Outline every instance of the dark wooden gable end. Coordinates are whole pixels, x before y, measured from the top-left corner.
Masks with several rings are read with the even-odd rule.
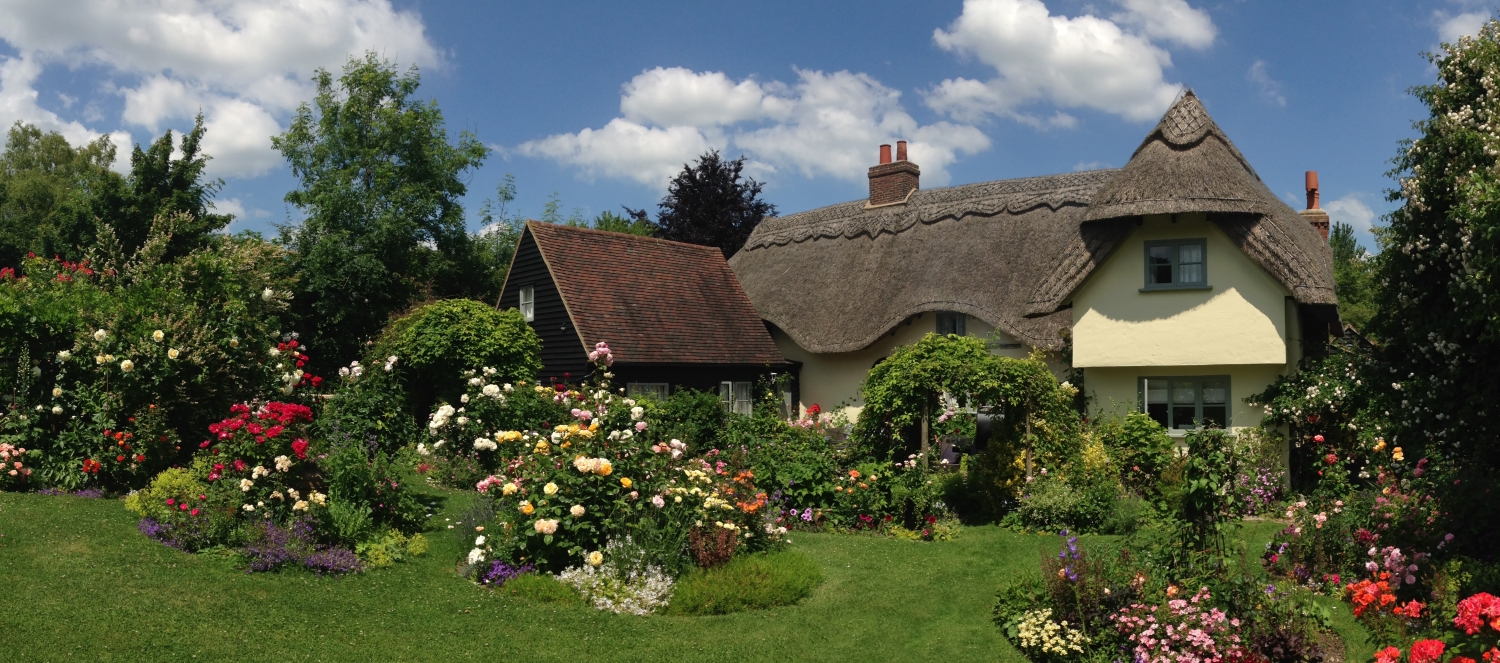
[[[541,357],[543,368],[539,376],[542,381],[581,380],[591,369],[587,359],[587,352],[540,249],[530,228],[525,228],[519,240],[498,304],[499,309],[519,309],[519,290],[528,284],[535,290],[535,314],[532,326],[542,341]]]

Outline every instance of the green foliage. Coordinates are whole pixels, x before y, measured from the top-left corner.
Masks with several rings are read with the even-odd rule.
[[[760,411],[753,417],[731,416],[723,435],[723,448],[745,448],[746,458],[760,488],[769,492],[779,492],[786,508],[829,507],[835,495],[834,480],[838,478],[837,454],[826,435],[807,429],[791,426],[781,419]],[[723,408],[715,405],[720,413]]]
[[[1189,431],[1186,437],[1187,450],[1183,472],[1183,486],[1180,506],[1173,519],[1174,528],[1171,547],[1172,570],[1186,578],[1200,577],[1224,569],[1227,558],[1225,540],[1235,514],[1234,496],[1230,488],[1235,470],[1230,437],[1225,430],[1214,428],[1200,428]]]
[[[324,439],[341,439],[374,440],[378,449],[390,454],[418,439],[423,428],[409,410],[408,395],[401,381],[404,367],[393,367],[393,371],[385,371],[382,366],[366,367],[358,366],[358,374],[342,375],[337,390],[316,423],[316,435]]]
[[[541,341],[516,309],[501,311],[477,301],[457,299],[429,303],[392,322],[368,354],[371,373],[375,370],[374,365],[393,356],[404,370],[403,385],[407,395],[407,411],[415,416],[426,415],[438,400],[457,402],[466,388],[464,370],[474,367],[493,368],[493,381],[512,382],[533,379],[540,370]]]
[[[745,159],[724,160],[715,149],[697,158],[696,164],[688,165],[668,183],[668,191],[659,204],[657,236],[666,239],[721,248],[726,259],[739,250],[762,219],[775,216],[775,207],[759,198],[764,184],[742,176]],[[639,225],[648,223],[644,212],[626,209]]]
[[[1351,225],[1336,221],[1332,226],[1329,241],[1333,256],[1334,273],[1340,318],[1344,323],[1354,325],[1356,329],[1365,330],[1375,315],[1378,306],[1376,290],[1377,256],[1371,254],[1355,239]]]
[[[331,366],[357,357],[364,341],[377,334],[391,314],[408,308],[431,283],[436,295],[467,294],[472,247],[459,201],[466,192],[465,174],[480,165],[490,150],[469,132],[462,132],[456,144],[449,142],[442,114],[435,103],[414,99],[420,78],[414,68],[403,75],[371,53],[349,61],[339,79],[321,68],[315,76],[317,91],[313,106],[302,105],[285,133],[271,138],[301,184],[285,198],[307,214],[302,226],[283,228],[283,239],[292,249],[299,278],[294,306],[298,321],[315,333],[310,339]]]
[[[787,551],[760,555],[742,556],[721,567],[696,570],[680,578],[674,588],[669,610],[672,614],[699,615],[715,615],[794,604],[809,596],[822,579],[820,567],[804,553]]]
[[[58,131],[45,133],[37,127],[17,122],[8,132],[5,153],[0,159],[0,266],[19,266],[28,251],[46,257],[61,256],[71,260],[81,260],[83,248],[92,244],[96,218],[110,218],[109,201],[124,197],[124,178],[108,169],[116,157],[116,149],[106,135],[75,149]]]
[[[1488,551],[1494,546],[1493,523],[1500,519],[1500,507],[1484,494],[1497,488],[1500,445],[1475,442],[1500,438],[1494,404],[1500,400],[1500,384],[1493,380],[1491,367],[1500,360],[1500,299],[1493,292],[1495,276],[1500,272],[1500,166],[1500,102],[1491,89],[1500,72],[1500,22],[1490,18],[1475,35],[1465,36],[1429,55],[1438,80],[1411,90],[1430,114],[1414,124],[1418,137],[1402,143],[1390,174],[1400,184],[1388,197],[1398,205],[1379,234],[1382,249],[1377,279],[1379,312],[1371,324],[1372,335],[1381,341],[1377,357],[1388,365],[1374,367],[1365,382],[1381,393],[1370,409],[1392,417],[1388,438],[1400,443],[1409,458],[1452,458],[1454,477],[1442,489],[1464,545]]]
[[[1164,427],[1144,413],[1132,412],[1121,418],[1115,418],[1104,422],[1096,428],[1096,433],[1114,458],[1125,486],[1138,495],[1149,498],[1157,496],[1159,476],[1173,460],[1174,454],[1172,441]]]
[[[36,258],[24,261],[19,279],[0,275],[0,356],[25,357],[21,372],[0,371],[0,388],[10,400],[1,428],[19,437],[15,443],[43,453],[35,482],[74,490],[88,483],[111,489],[136,488],[184,454],[178,454],[182,435],[196,436],[232,404],[272,390],[278,362],[266,352],[275,345],[290,281],[280,269],[281,249],[255,238],[227,238],[168,263],[164,260],[180,217],[160,218],[147,241],[138,251],[125,252],[106,224],[99,225],[106,240],[89,251],[92,259],[77,263]],[[101,472],[82,472],[85,459],[105,464]],[[132,442],[114,436],[128,433]]]
[[[360,560],[370,568],[384,568],[426,553],[430,547],[426,538],[420,533],[409,536],[396,529],[391,529],[378,538],[358,544],[355,549]]]
[[[654,236],[657,230],[657,226],[644,218],[622,216],[609,211],[604,211],[594,218],[590,227],[598,230],[623,233],[642,236]]]
[[[144,150],[137,144],[131,154],[131,171],[126,180],[128,188],[112,222],[121,244],[126,250],[133,250],[146,244],[156,218],[178,218],[165,251],[166,260],[174,260],[215,242],[214,234],[229,224],[232,216],[212,213],[211,199],[223,184],[222,180],[205,180],[205,170],[209,157],[201,152],[201,142],[206,133],[201,112],[195,119],[195,127],[176,142],[170,129]]]
[[[126,508],[140,516],[153,518],[159,521],[164,521],[175,516],[178,509],[165,501],[170,498],[175,503],[197,504],[197,496],[206,492],[206,487],[187,470],[180,468],[170,468],[157,475],[147,488],[131,493],[125,501]]]
[[[652,421],[659,421],[660,431],[663,437],[679,439],[697,448],[713,448],[719,445],[719,437],[724,432],[729,419],[717,393],[690,389],[677,389],[666,400],[652,406]]]

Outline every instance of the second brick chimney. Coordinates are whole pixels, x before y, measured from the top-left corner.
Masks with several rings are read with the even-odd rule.
[[[1329,238],[1330,224],[1330,217],[1324,210],[1320,209],[1320,199],[1318,175],[1316,171],[1306,171],[1305,176],[1305,181],[1307,208],[1299,212],[1321,235],[1326,242]]]
[[[880,146],[880,164],[870,168],[868,173],[870,190],[868,206],[872,207],[905,202],[911,194],[919,188],[920,169],[917,165],[907,160],[907,144],[905,140],[896,142],[896,153],[895,162],[891,161],[891,147],[888,143]]]

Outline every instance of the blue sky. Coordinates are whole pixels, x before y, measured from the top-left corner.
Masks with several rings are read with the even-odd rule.
[[[1406,90],[1434,79],[1422,52],[1476,29],[1494,4],[1469,0],[1316,2],[1165,0],[972,0],[968,2],[556,3],[383,2],[371,0],[116,2],[6,0],[0,8],[0,122],[28,121],[81,142],[105,134],[122,146],[186,127],[201,108],[208,120],[212,171],[226,180],[219,206],[240,216],[233,227],[263,230],[298,216],[281,199],[296,184],[268,143],[311,92],[308,80],[316,66],[336,69],[351,55],[370,50],[423,70],[422,96],[438,100],[452,132],[469,129],[496,152],[470,179],[470,218],[507,172],[516,178],[519,210],[536,217],[551,194],[587,217],[622,206],[654,208],[671,173],[710,146],[749,160],[751,173],[767,184],[765,197],[787,213],[866,196],[864,174],[881,142],[909,139],[926,187],[1121,165],[1181,88],[1192,87],[1273,190],[1301,208],[1303,170],[1319,170],[1330,214],[1366,231],[1385,212],[1388,162],[1422,110]]]

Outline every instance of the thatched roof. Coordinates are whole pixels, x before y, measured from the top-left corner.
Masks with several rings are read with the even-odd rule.
[[[865,199],[763,221],[730,264],[761,317],[779,327],[803,348],[819,354],[863,349],[909,316],[928,311],[959,311],[979,318],[1030,346],[1057,348],[1071,323],[1071,311],[1061,309],[1076,289],[1134,229],[1137,215],[1205,211],[1250,258],[1267,270],[1303,304],[1334,304],[1331,251],[1309,224],[1270,192],[1190,91],[1171,108],[1123,169],[1092,171],[916,191],[906,203],[867,209]]]
[[[1030,345],[1056,348],[1072,319],[1067,311],[1032,319],[1023,315],[1038,281],[1070,250],[1090,197],[1118,171],[1108,170],[989,182],[915,192],[906,204],[866,209],[864,199],[762,222],[730,264],[762,318],[778,326],[802,347],[813,352],[845,352],[865,347],[912,314],[941,310],[962,312],[977,317]]]
[[[1089,222],[1157,214],[1207,212],[1248,256],[1290,290],[1297,301],[1306,304],[1335,304],[1330,250],[1326,241],[1304,218],[1273,194],[1211,117],[1191,89],[1171,107],[1138,148],[1122,171],[1096,194],[1084,219]],[[1054,312],[1086,278],[1094,264],[1076,262],[1060,264],[1027,310],[1030,315]],[[1129,234],[1129,226],[1116,225],[1113,233]]]

